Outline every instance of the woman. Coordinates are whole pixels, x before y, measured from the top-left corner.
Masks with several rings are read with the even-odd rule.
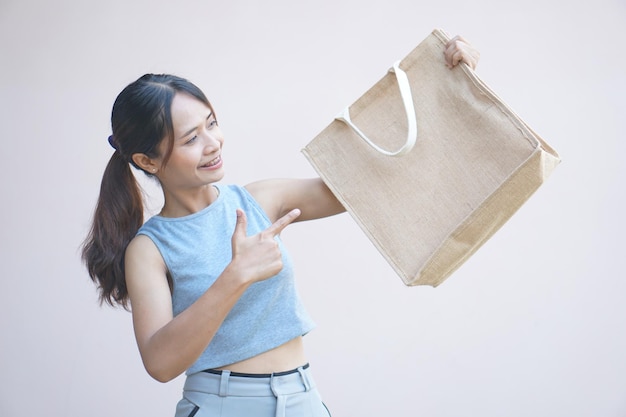
[[[236,416],[329,416],[318,394],[305,357],[302,337],[314,327],[295,290],[291,263],[278,235],[291,222],[315,219],[340,213],[344,209],[320,179],[259,181],[243,187],[221,185],[225,163],[222,157],[223,137],[213,108],[201,90],[187,80],[170,75],[148,74],[127,86],[116,99],[112,113],[113,135],[108,139],[115,150],[105,170],[92,228],[83,248],[83,256],[92,279],[98,284],[102,301],[131,308],[137,344],[146,370],[155,379],[165,383],[186,371],[184,398],[178,404],[176,417],[209,415]],[[161,212],[143,224],[143,201],[130,165],[157,179],[163,191],[164,203]],[[479,54],[463,39],[458,36],[448,43],[445,53],[446,64],[452,68],[462,61],[475,68]]]

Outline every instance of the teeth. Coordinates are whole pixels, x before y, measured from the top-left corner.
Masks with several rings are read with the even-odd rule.
[[[221,157],[218,157],[213,160],[202,166],[206,167],[210,167],[215,165],[220,162]]]

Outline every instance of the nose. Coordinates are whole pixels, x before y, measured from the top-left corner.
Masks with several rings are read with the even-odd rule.
[[[212,131],[207,131],[203,134],[204,148],[204,153],[208,154],[220,149],[222,144],[222,139],[220,135],[216,132]]]

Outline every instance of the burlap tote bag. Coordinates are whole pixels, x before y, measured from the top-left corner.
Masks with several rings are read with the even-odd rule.
[[[308,144],[302,151],[321,177],[406,285],[439,285],[501,227],[545,180],[559,162],[558,154],[536,134],[464,64],[448,70],[444,62],[443,51],[449,36],[436,29],[406,57]]]

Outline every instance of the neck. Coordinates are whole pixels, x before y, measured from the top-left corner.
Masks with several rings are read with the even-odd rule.
[[[164,205],[159,215],[172,218],[181,217],[195,213],[202,210],[207,207],[215,201],[219,195],[219,190],[213,185],[207,185],[198,189],[186,191],[180,191],[173,193],[164,190]]]

